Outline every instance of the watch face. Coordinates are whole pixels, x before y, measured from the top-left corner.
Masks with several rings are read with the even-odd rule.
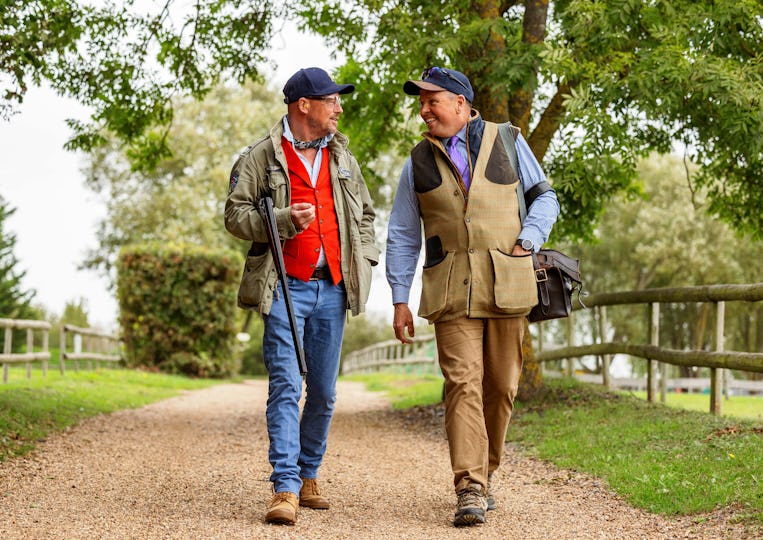
[[[521,243],[522,248],[528,251],[530,251],[533,249],[533,245],[532,241],[525,239],[523,239]]]

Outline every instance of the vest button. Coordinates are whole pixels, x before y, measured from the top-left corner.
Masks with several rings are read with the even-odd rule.
[[[468,223],[469,221],[470,223],[470,217],[466,217],[465,221]]]
[[[474,249],[472,248],[470,248],[469,251],[469,253],[474,253]]]
[[[463,282],[466,286],[468,283],[468,278],[466,280],[465,278]]]
[[[310,266],[309,264],[310,268],[315,268],[315,264],[310,264]]]

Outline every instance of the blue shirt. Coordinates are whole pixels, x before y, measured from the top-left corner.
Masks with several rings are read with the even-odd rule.
[[[422,227],[418,200],[414,191],[411,158],[406,160],[401,174],[389,221],[386,251],[386,276],[392,291],[392,303],[408,303],[412,284],[422,244]],[[535,252],[545,243],[558,216],[560,209],[555,193],[549,190],[536,199],[529,209],[518,239],[527,239],[533,242]],[[516,144],[520,178],[525,192],[542,181],[546,180],[545,175],[522,135],[518,134]],[[466,147],[465,138],[462,134],[459,138],[458,148],[466,158]]]

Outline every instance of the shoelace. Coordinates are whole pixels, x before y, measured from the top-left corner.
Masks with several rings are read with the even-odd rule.
[[[458,494],[458,505],[465,507],[480,507],[482,503],[480,494],[474,491],[469,490],[465,490]]]
[[[276,493],[272,501],[272,505],[275,505],[281,502],[287,502],[289,497],[289,494],[285,492],[281,492],[283,493]]]

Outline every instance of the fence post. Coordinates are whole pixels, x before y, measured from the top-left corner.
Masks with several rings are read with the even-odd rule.
[[[568,344],[569,348],[574,346],[574,336],[572,319],[574,315],[571,313],[567,318],[566,325]],[[574,358],[568,356],[567,361],[567,376],[572,377],[574,376]]]
[[[49,353],[49,330],[45,329],[43,332],[42,345],[43,352]],[[47,375],[48,363],[48,359],[45,359],[42,361],[43,375],[45,378]]]
[[[66,330],[65,325],[61,324],[60,335],[60,370],[61,376],[65,374],[66,345]]]
[[[32,328],[27,328],[26,337],[26,354],[33,354],[34,350],[34,337]],[[26,373],[28,381],[31,379],[31,361],[27,361],[25,364],[26,368]]]
[[[722,388],[723,368],[710,368],[710,413],[717,415],[722,415]],[[716,310],[716,328],[715,343],[717,352],[722,352],[724,348],[725,303],[726,302],[720,301],[715,304]]]
[[[10,326],[6,326],[5,331],[4,350],[4,354],[11,354],[12,350],[12,329]],[[3,382],[7,383],[8,379],[9,367],[8,363],[3,363]]]
[[[650,345],[659,346],[659,312],[660,310],[659,303],[650,303],[650,318],[649,333]],[[647,359],[647,401],[654,403],[656,398],[656,387],[657,361],[651,359]]]
[[[609,390],[611,389],[610,370],[610,355],[604,354],[602,357],[602,382],[605,389]],[[605,343],[605,335],[607,324],[606,306],[598,306],[599,322],[599,343]]]

